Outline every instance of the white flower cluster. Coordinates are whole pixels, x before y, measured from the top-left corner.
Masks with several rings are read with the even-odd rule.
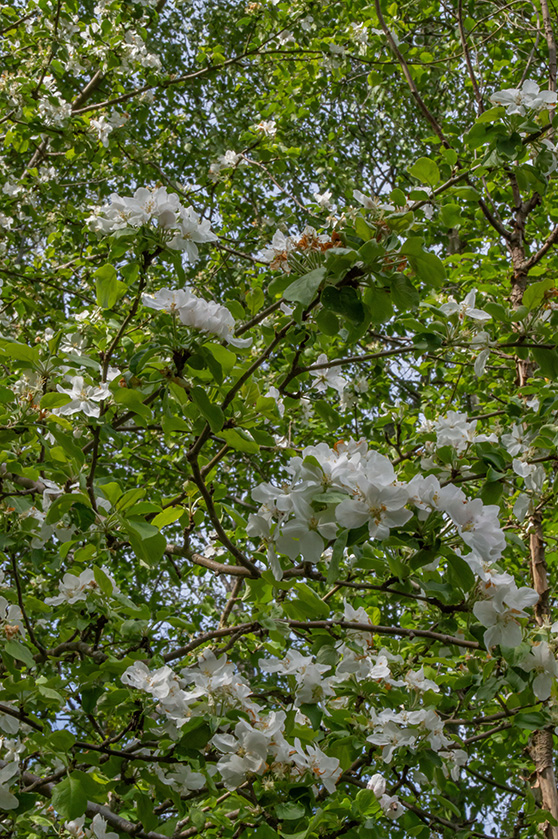
[[[85,815],[71,821],[63,823],[65,830],[75,839],[118,839],[118,834],[112,831],[107,831],[107,822],[100,814],[96,814],[92,819],[90,828],[84,828]]]
[[[234,733],[215,734],[210,742],[224,755],[216,764],[226,787],[232,790],[241,785],[249,775],[263,775],[266,770],[280,777],[289,776],[293,779],[310,775],[324,786],[328,792],[334,792],[336,783],[342,773],[337,758],[329,758],[318,746],[307,746],[306,753],[297,738],[292,746],[283,735],[286,717],[285,711],[278,711],[259,716],[254,725],[242,720],[234,727]]]
[[[506,114],[511,115],[516,114],[521,116],[525,115],[526,111],[540,111],[555,107],[557,102],[557,92],[540,90],[540,86],[535,82],[531,80],[526,80],[520,89],[505,89],[495,92],[489,97],[492,104],[506,106]]]
[[[339,247],[342,243],[340,237],[335,231],[331,234],[319,234],[312,226],[306,226],[301,234],[297,236],[288,236],[280,230],[276,231],[269,246],[263,249],[258,255],[258,259],[269,264],[271,269],[280,269],[287,274],[292,271],[293,265],[297,265],[297,257],[313,252],[322,253],[333,247]]]
[[[396,819],[406,811],[396,795],[391,796],[386,793],[386,784],[385,780],[381,774],[377,773],[370,778],[367,784],[367,788],[373,791],[380,804],[385,816],[393,820]]]
[[[144,67],[159,70],[161,67],[161,60],[156,54],[149,52],[142,37],[136,32],[129,30],[125,34],[125,40],[121,47],[123,55],[122,69],[131,69],[131,65],[135,63],[139,64]]]
[[[76,528],[63,526],[58,523],[50,525],[46,523],[47,514],[54,499],[63,494],[64,490],[54,482],[46,478],[42,478],[43,489],[41,507],[37,507],[36,502],[20,514],[21,519],[34,519],[34,534],[30,546],[36,549],[43,547],[53,535],[61,542],[68,541]],[[77,488],[75,484],[70,486],[69,491],[73,491]]]
[[[252,497],[262,505],[257,514],[251,514],[249,522],[250,531],[255,535],[267,535],[278,551],[293,560],[301,556],[306,561],[315,563],[320,559],[327,542],[335,537],[340,527],[352,529],[367,525],[370,539],[382,540],[388,537],[391,529],[405,524],[413,515],[407,504],[417,508],[420,518],[425,520],[432,511],[442,512],[448,517],[465,543],[489,561],[498,559],[505,545],[505,539],[498,522],[498,507],[484,506],[479,499],[469,500],[462,490],[454,486],[442,487],[436,477],[416,475],[408,484],[398,481],[392,465],[386,457],[369,449],[365,441],[348,440],[331,449],[325,443],[305,448],[301,456],[292,458],[287,468],[292,480],[280,487],[265,482],[253,490]],[[275,519],[278,523],[272,534],[270,528]],[[275,563],[274,570],[280,574],[280,567]]]
[[[536,674],[532,684],[533,691],[537,698],[544,701],[550,698],[553,681],[558,677],[558,662],[553,651],[548,643],[544,641],[539,641],[531,647],[527,656],[521,664],[522,669]]]
[[[528,617],[524,610],[538,603],[539,595],[529,587],[518,588],[513,577],[509,574],[499,571],[473,554],[464,557],[478,578],[480,591],[487,599],[476,602],[473,607],[473,612],[481,624],[487,628],[484,634],[484,642],[488,648],[497,645],[517,647],[522,641],[522,631],[517,619]]]
[[[368,449],[366,442],[349,440],[331,449],[324,443],[303,449],[302,457],[293,457],[286,468],[292,478],[279,487],[269,483],[260,484],[252,491],[252,497],[261,505],[257,513],[249,515],[248,534],[261,539],[267,546],[268,561],[276,579],[282,579],[283,570],[278,553],[294,561],[301,557],[305,562],[318,563],[329,542],[336,538],[340,528],[354,529],[366,526],[370,540],[382,540],[388,538],[392,529],[406,524],[412,517],[414,507],[419,519],[424,521],[432,513],[439,512],[472,552],[463,557],[480,580],[481,593],[486,599],[474,605],[475,615],[486,628],[485,643],[489,646],[502,643],[508,646],[518,646],[523,636],[518,619],[527,616],[523,610],[537,602],[539,596],[528,587],[518,589],[511,575],[503,575],[494,566],[505,548],[505,537],[498,520],[498,506],[485,504],[479,499],[469,499],[461,489],[453,485],[442,486],[436,477],[417,475],[407,484],[398,480],[392,465],[386,457]]]
[[[121,679],[124,683],[151,694],[158,702],[158,710],[178,727],[182,726],[192,715],[197,716],[206,713],[225,713],[227,709],[241,709],[252,716],[258,707],[248,698],[253,692],[246,680],[235,672],[234,664],[229,663],[225,654],[218,659],[209,651],[199,658],[198,666],[185,669],[182,674],[182,680],[167,664],[152,672],[141,662],[136,662],[124,672]],[[194,685],[189,691],[184,688],[189,685]]]
[[[103,146],[107,148],[109,144],[109,137],[114,129],[122,127],[127,121],[129,116],[114,113],[108,116],[102,115],[96,119],[91,119],[89,125],[90,131],[95,134]]]
[[[164,235],[166,246],[172,250],[186,252],[190,261],[195,262],[199,254],[197,244],[217,241],[217,236],[212,232],[209,220],[202,220],[192,207],[184,207],[175,193],[168,193],[166,187],[157,187],[151,188],[139,187],[132,196],[120,196],[114,192],[110,197],[110,203],[97,209],[88,220],[91,229],[102,234],[110,234],[126,228],[138,228],[156,223],[159,229]]]
[[[64,574],[63,578],[59,583],[59,595],[54,597],[46,598],[45,603],[51,605],[59,605],[63,603],[72,604],[86,600],[89,594],[100,591],[100,587],[96,580],[92,569],[86,569],[78,576],[68,573]],[[104,565],[102,571],[112,585],[112,594],[118,594],[119,590],[114,580]]]
[[[445,446],[449,446],[455,449],[458,454],[463,454],[470,444],[484,442],[497,442],[497,435],[492,435],[476,434],[477,420],[469,421],[466,413],[453,411],[448,411],[444,417],[440,417],[431,425],[436,434],[436,447],[440,448]]]
[[[313,656],[305,656],[295,650],[290,650],[282,661],[276,658],[259,660],[259,666],[262,672],[275,673],[284,676],[294,675],[296,686],[294,700],[296,705],[317,703],[334,694],[332,679],[324,678],[322,674],[330,669],[330,665],[314,663]]]
[[[243,158],[242,154],[237,153],[232,150],[227,150],[224,155],[221,155],[215,162],[210,165],[209,175],[212,180],[217,180],[222,170],[236,167]]]
[[[229,709],[239,709],[247,713],[251,721],[239,720],[232,733],[227,730],[215,734],[210,742],[222,755],[216,764],[226,788],[237,789],[250,775],[263,775],[265,771],[282,776],[304,777],[309,775],[332,793],[341,774],[339,760],[328,756],[316,746],[307,746],[305,751],[298,740],[292,745],[283,737],[286,715],[283,711],[264,713],[262,708],[250,699],[252,691],[246,680],[235,672],[234,664],[228,662],[226,654],[217,659],[212,652],[207,651],[198,659],[198,666],[184,669],[181,679],[168,665],[151,672],[142,662],[136,662],[121,675],[123,683],[148,693],[158,701],[157,709],[174,727],[179,728],[190,718],[208,713],[222,715]],[[167,774],[165,783],[180,785],[194,789],[201,788],[203,775],[186,771],[174,779]]]
[[[331,669],[329,665],[315,663],[312,656],[305,656],[296,650],[290,650],[283,659],[260,659],[258,664],[262,672],[276,674],[280,677],[293,677],[294,687],[294,705],[299,707],[304,704],[324,704],[328,698],[335,696],[335,688],[351,679],[359,684],[365,681],[371,681],[388,687],[403,687],[407,690],[440,692],[436,683],[425,677],[423,669],[407,672],[403,679],[393,679],[389,662],[403,664],[402,656],[390,654],[385,648],[376,652],[372,650],[373,641],[372,625],[366,612],[361,606],[357,609],[345,602],[344,611],[344,620],[370,626],[372,631],[348,630],[347,637],[353,646],[340,642],[336,647],[339,659],[334,672],[327,677],[322,674]],[[354,650],[355,645],[360,649]]]
[[[151,308],[169,313],[175,312],[183,324],[206,333],[215,334],[222,340],[238,348],[251,346],[252,339],[235,338],[234,333],[236,323],[230,311],[224,306],[212,301],[208,301],[195,295],[187,289],[172,290],[164,287],[154,294],[144,294],[142,298],[143,305]]]
[[[276,135],[277,131],[276,122],[273,120],[263,120],[254,126],[255,130],[259,131],[265,136],[272,138]]]
[[[38,113],[40,118],[46,125],[60,127],[64,126],[71,117],[72,113],[72,106],[70,102],[66,102],[61,99],[54,101],[50,98],[42,100],[39,104]]]
[[[396,711],[389,709],[383,710],[378,714],[372,709],[371,716],[371,722],[375,732],[366,739],[374,745],[382,747],[382,758],[386,764],[390,762],[396,750],[401,747],[414,748],[419,740],[424,737],[432,750],[438,752],[441,748],[446,748],[453,742],[443,734],[444,724],[434,709],[430,707],[413,710]]]
[[[72,103],[64,100],[61,93],[57,88],[55,79],[52,76],[46,75],[41,85],[46,88],[47,94],[39,101],[38,112],[40,118],[46,125],[60,127],[64,126],[71,117],[72,113]]]

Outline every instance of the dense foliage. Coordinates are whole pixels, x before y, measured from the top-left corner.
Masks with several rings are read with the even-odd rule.
[[[0,165],[0,560],[0,837],[304,839],[430,837],[558,838],[554,745],[558,714],[557,513],[558,243],[555,37],[548,2],[430,2],[167,0],[14,0],[1,10],[0,129],[4,152]]]

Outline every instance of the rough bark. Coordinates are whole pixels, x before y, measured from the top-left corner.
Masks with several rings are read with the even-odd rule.
[[[534,731],[529,743],[529,753],[534,765],[534,772],[532,778],[532,786],[543,809],[548,811],[558,822],[558,792],[554,766],[554,748],[552,727]],[[512,307],[517,308],[522,304],[523,294],[529,283],[529,271],[526,267],[525,244],[525,226],[529,214],[540,202],[540,198],[536,192],[528,202],[516,201],[516,213],[512,235],[508,244],[513,268],[511,298]],[[549,591],[544,535],[540,513],[536,513],[530,518],[529,551],[530,571],[533,589],[539,594],[539,600],[534,609],[535,622],[540,626],[549,622],[550,612],[548,595]],[[523,387],[533,375],[533,362],[527,359],[517,359],[517,375],[519,387]],[[558,839],[558,827],[547,823],[542,826],[546,839]],[[514,196],[517,188],[516,183],[511,179]]]

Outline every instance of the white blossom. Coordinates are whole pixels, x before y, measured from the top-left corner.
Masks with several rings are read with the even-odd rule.
[[[318,191],[312,192],[312,196],[315,202],[323,209],[331,209],[331,201],[332,193],[329,189],[320,194]]]
[[[86,830],[86,835],[95,839],[119,839],[118,834],[112,831],[107,831],[107,822],[98,812],[92,819],[90,830]]]
[[[514,648],[522,642],[522,629],[517,619],[528,617],[524,610],[538,602],[539,596],[534,590],[527,587],[518,588],[514,586],[504,590],[491,600],[478,601],[473,607],[473,612],[481,624],[487,628],[484,634],[484,641],[487,648],[499,645]]]
[[[268,121],[264,120],[256,125],[256,129],[266,136],[273,138],[276,134],[277,130],[276,124],[274,120],[270,120]]]
[[[558,662],[548,643],[544,641],[539,641],[531,647],[527,656],[521,664],[522,668],[530,672],[534,671],[536,675],[533,681],[533,691],[537,698],[544,701],[550,697],[551,693],[552,685],[558,674]]]
[[[491,315],[479,309],[475,308],[476,290],[471,290],[460,304],[451,295],[448,299],[448,301],[440,306],[440,310],[447,316],[451,316],[457,314],[459,322],[463,322],[466,317],[468,317],[483,323],[491,319]]]
[[[348,384],[339,372],[337,366],[329,366],[318,370],[311,370],[310,374],[314,380],[313,386],[316,391],[322,393],[327,391],[328,387],[331,387],[341,395]],[[328,359],[326,353],[321,353],[317,359],[316,364],[324,365],[328,364]]]
[[[531,80],[526,80],[520,89],[505,89],[495,92],[489,97],[491,102],[495,105],[501,105],[505,107],[507,115],[525,115],[527,110],[540,111],[552,108],[556,105],[557,99],[557,92],[540,90],[539,84]]]
[[[78,576],[68,573],[64,574],[63,578],[59,583],[59,594],[55,597],[46,598],[45,602],[50,605],[59,605],[63,603],[73,604],[81,601],[85,601],[91,592],[100,592],[100,588],[95,578],[93,569],[86,569]],[[115,582],[105,567],[103,567],[102,571],[112,585],[112,593],[117,594],[119,590]]]
[[[234,333],[236,323],[231,313],[226,307],[212,301],[208,301],[195,295],[187,289],[172,290],[166,287],[153,294],[144,294],[141,301],[145,306],[170,313],[176,313],[183,324],[201,331],[214,334],[228,343],[237,347],[247,347],[252,343],[252,339],[235,338]]]
[[[109,137],[113,130],[123,126],[127,121],[129,117],[126,115],[114,114],[108,116],[102,115],[96,119],[91,119],[89,125],[90,131],[95,134],[103,146],[107,148],[109,144]]]
[[[81,412],[90,417],[100,417],[100,407],[99,402],[110,397],[110,391],[106,383],[91,386],[85,385],[83,376],[77,376],[70,379],[70,387],[65,386],[58,384],[57,389],[60,393],[68,394],[71,398],[69,402],[62,406],[52,410],[52,413],[59,415],[70,415]]]
[[[127,228],[137,229],[143,226],[156,224],[162,235],[168,248],[185,252],[191,262],[195,262],[199,255],[198,244],[216,241],[217,237],[208,220],[202,220],[193,207],[183,207],[176,193],[168,193],[166,187],[145,188],[140,186],[132,196],[120,196],[114,192],[110,197],[110,203],[97,209],[89,219],[91,229],[103,234],[111,234],[119,230]]]

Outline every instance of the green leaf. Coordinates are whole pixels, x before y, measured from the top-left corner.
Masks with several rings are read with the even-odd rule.
[[[67,394],[55,392],[50,392],[43,395],[40,401],[40,407],[43,409],[51,409],[59,407],[71,401],[71,397]]]
[[[285,602],[283,607],[286,614],[291,616],[296,619],[326,619],[329,615],[329,607],[306,583],[298,583],[294,591],[294,596],[293,600]]]
[[[243,429],[228,429],[220,432],[219,437],[225,440],[225,441],[232,449],[249,453],[257,453],[260,449],[258,444],[247,430]]]
[[[48,743],[51,748],[60,752],[66,752],[75,744],[76,736],[66,729],[52,731],[48,738]]]
[[[250,314],[253,315],[262,308],[264,303],[265,299],[263,292],[258,286],[247,293],[246,297],[246,301]]]
[[[475,584],[475,577],[467,562],[453,552],[447,556],[448,568],[450,572],[450,581],[459,588],[466,592],[471,590]]]
[[[558,353],[555,349],[535,348],[531,348],[531,352],[540,369],[541,374],[545,377],[553,381],[558,379]]]
[[[84,773],[78,771],[73,772],[62,781],[56,784],[52,792],[51,803],[57,813],[65,819],[70,820],[78,818],[85,813],[87,807],[88,799],[84,787],[82,777]]]
[[[304,306],[308,306],[313,300],[319,287],[324,279],[326,271],[326,267],[321,267],[313,270],[299,278],[289,285],[283,293],[283,297],[289,301],[301,303]]]
[[[315,401],[313,405],[315,411],[326,423],[329,429],[332,431],[340,429],[342,423],[342,419],[335,409],[325,400],[320,399]]]
[[[154,801],[150,796],[140,793],[136,793],[135,797],[138,815],[138,818],[144,830],[148,831],[153,831],[160,821],[154,811]]]
[[[96,566],[93,566],[93,571],[95,580],[100,589],[101,589],[102,593],[108,596],[111,596],[113,592],[113,585],[110,580],[102,569]]]
[[[32,653],[24,644],[14,639],[13,639],[6,642],[3,648],[5,652],[13,658],[24,663],[30,668],[35,667],[35,662]]]
[[[400,188],[396,188],[391,191],[390,196],[390,201],[395,205],[399,207],[405,206],[406,202],[406,195]]]
[[[336,316],[333,312],[327,309],[321,309],[318,313],[315,319],[318,327],[325,335],[332,336],[337,335],[340,327],[338,318]]]
[[[286,802],[275,805],[275,812],[278,819],[285,820],[297,820],[303,818],[306,814],[306,810],[303,805],[295,802]]]
[[[132,412],[137,414],[147,421],[151,419],[153,415],[151,410],[148,406],[144,404],[144,400],[145,396],[138,391],[127,387],[120,387],[114,392],[113,396],[114,400],[117,404],[122,405]]]
[[[120,296],[125,292],[127,288],[126,284],[117,280],[117,273],[114,267],[109,264],[105,264],[95,271],[94,275],[96,282],[96,294],[97,304],[102,308],[107,309],[112,308]]]
[[[74,505],[79,504],[90,506],[90,499],[85,495],[81,493],[65,494],[54,500],[49,509],[46,518],[46,524],[54,524],[61,520],[62,518]]]
[[[365,242],[375,237],[377,232],[375,228],[368,224],[360,212],[355,216],[354,227],[358,236]]]
[[[334,286],[327,286],[323,289],[320,300],[324,308],[332,311],[344,317],[351,322],[359,324],[364,320],[365,314],[363,305],[358,293],[354,288],[346,287],[338,288]]]
[[[425,157],[421,157],[408,169],[409,173],[419,181],[432,187],[436,186],[440,180],[440,173],[437,164],[429,158]]]
[[[205,390],[199,386],[195,386],[191,391],[192,399],[199,409],[202,415],[208,423],[213,433],[217,433],[222,429],[224,422],[224,416],[223,412],[219,406],[211,402]]]
[[[2,352],[10,358],[19,361],[27,362],[30,364],[34,364],[38,362],[40,356],[39,347],[31,348],[24,344],[22,344],[5,340],[0,340],[0,351]]]
[[[459,228],[461,225],[461,209],[459,205],[454,203],[450,203],[440,206],[440,217],[444,225],[448,228]]]
[[[433,253],[424,250],[421,237],[410,237],[402,246],[400,252],[407,257],[409,262],[419,277],[428,285],[436,287],[440,286],[446,275],[444,264],[440,258]]]
[[[226,374],[228,374],[233,368],[237,360],[237,357],[235,353],[229,349],[219,344],[211,343],[207,343],[203,345],[202,349],[211,354]]]
[[[153,565],[160,560],[163,555],[166,548],[166,540],[156,527],[142,520],[136,519],[128,519],[124,524],[131,545],[138,558],[142,560],[148,565]]]
[[[532,283],[525,289],[522,299],[522,303],[530,311],[538,307],[543,301],[547,292],[555,288],[555,281],[553,277],[548,277],[543,280],[538,282]]]
[[[157,515],[152,520],[151,524],[159,529],[177,520],[184,514],[184,507],[178,506],[173,506],[167,508]]]
[[[390,286],[391,296],[393,303],[398,309],[403,311],[413,309],[419,305],[420,299],[419,293],[405,275],[399,274],[394,277]]]
[[[391,297],[389,290],[375,286],[366,289],[364,295],[364,299],[369,312],[372,323],[377,324],[386,323],[393,315],[393,309]]]
[[[344,551],[347,544],[348,536],[348,531],[344,529],[337,538],[334,544],[332,553],[327,572],[326,581],[328,585],[332,585],[339,576],[339,571],[340,563],[343,557]]]

